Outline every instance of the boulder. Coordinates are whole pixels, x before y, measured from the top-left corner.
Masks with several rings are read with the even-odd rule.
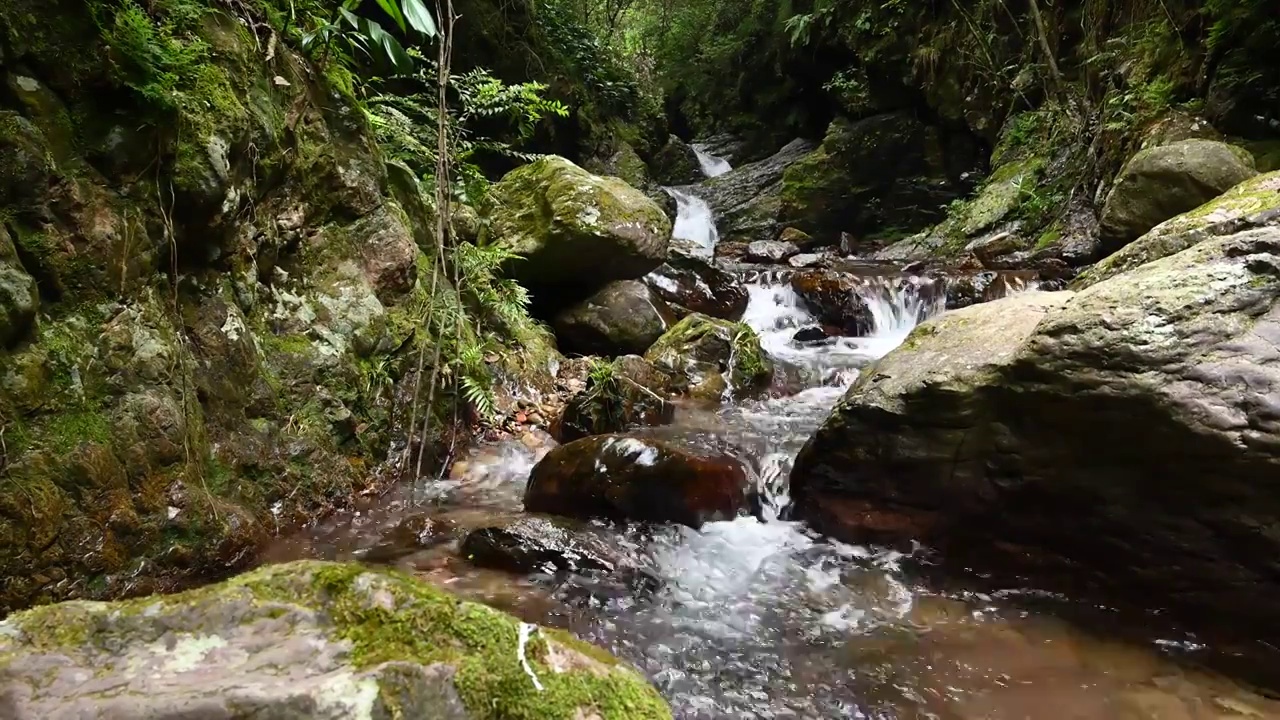
[[[590,355],[612,356],[643,353],[666,331],[666,323],[658,307],[662,301],[653,298],[647,285],[637,280],[612,281],[591,296],[561,312],[555,319],[554,326],[559,347],[563,352]]]
[[[664,264],[644,277],[644,281],[653,293],[664,301],[677,317],[682,318],[694,312],[732,321],[740,320],[747,307],[749,298],[747,290],[736,276],[701,259],[679,253],[672,253]]]
[[[461,552],[469,561],[478,566],[525,574],[537,573],[608,577],[634,587],[655,588],[661,581],[645,567],[639,558],[629,555],[615,542],[611,542],[583,524],[560,518],[525,515],[502,524],[472,530],[461,544]]]
[[[158,596],[112,604],[76,602],[40,607],[11,617],[0,625],[0,712],[13,720],[77,717],[165,720],[238,717],[332,719],[399,717],[409,718],[590,717],[607,708],[625,708],[627,718],[670,718],[670,712],[655,690],[635,671],[565,633],[532,626],[483,605],[462,601],[407,575],[352,565],[306,561],[266,567],[224,583],[172,596]]]
[[[962,176],[978,164],[976,150],[970,143],[951,142],[938,130],[905,113],[890,113],[855,121],[839,118],[830,124],[821,146],[787,168],[781,185],[779,214],[782,221],[833,244],[842,230],[861,238],[887,228],[897,228],[911,233],[943,219],[946,205],[969,190]]]
[[[595,176],[563,158],[550,156],[511,171],[491,189],[487,242],[503,246],[518,258],[506,266],[509,275],[530,288],[554,288],[558,295],[576,294],[580,299],[613,280],[627,280],[641,277],[665,261],[671,233],[671,223],[657,204],[618,178]]]
[[[665,424],[672,420],[675,408],[667,399],[673,379],[643,358],[633,355],[621,357],[609,364],[598,363],[589,374],[584,391],[572,397],[566,405],[559,426],[558,438],[563,443],[593,435],[612,433],[639,427]]]
[[[726,390],[736,393],[748,392],[767,386],[772,373],[772,365],[761,349],[759,338],[751,328],[745,325],[717,319],[696,313],[683,319],[654,343],[645,356],[656,368],[676,378],[676,387],[700,398],[720,399]]]
[[[1196,209],[1163,222],[1138,239],[1103,260],[1079,276],[1072,286],[1078,290],[1155,260],[1172,255],[1207,239],[1241,231],[1248,228],[1280,224],[1280,171],[1253,177]]]
[[[803,253],[794,255],[787,260],[787,264],[794,268],[809,268],[823,265],[827,258],[825,255],[814,253]]]
[[[873,316],[866,302],[858,293],[861,283],[853,275],[830,270],[804,270],[791,276],[791,287],[807,308],[822,324],[838,328],[841,335],[849,336],[865,336],[875,329]]]
[[[662,185],[675,186],[695,184],[704,178],[697,155],[693,147],[676,136],[672,134],[665,145],[657,151],[651,163],[653,179]]]
[[[863,374],[800,454],[790,480],[797,515],[844,541],[916,539],[973,566],[1030,579],[1038,587],[1072,593],[1089,586],[1109,600],[1169,609],[1197,631],[1220,632],[1261,644],[1280,640],[1280,607],[1271,601],[1280,587],[1274,568],[1280,538],[1267,530],[1280,524],[1280,503],[1273,487],[1280,463],[1280,227],[1263,227],[1212,239],[1072,293],[1024,293],[943,315],[916,328],[903,345]]]
[[[801,250],[796,246],[788,242],[767,240],[751,242],[748,246],[746,256],[747,261],[766,263],[781,263],[798,254]]]
[[[749,481],[747,471],[739,461],[726,454],[675,441],[637,438],[623,435],[603,435],[582,439],[554,449],[533,468],[524,498],[526,510],[580,518],[599,518],[621,521],[675,522],[699,529],[705,522],[731,519],[748,507]]]
[[[1107,197],[1101,213],[1101,236],[1104,254],[1113,253],[1166,220],[1196,208],[1257,174],[1252,156],[1243,149],[1217,141],[1193,139],[1141,150],[1122,169]]]
[[[698,186],[698,195],[706,200],[713,211],[721,240],[729,242],[771,240],[777,237],[783,225],[779,220],[783,172],[815,147],[810,141],[796,139],[768,158],[736,167],[727,173],[705,181]]]
[[[802,250],[808,249],[814,243],[814,239],[807,233],[795,227],[784,227],[778,237],[778,241],[791,244]]]
[[[1044,164],[1042,159],[1032,158],[1007,163],[993,171],[975,197],[964,205],[958,220],[960,233],[966,236],[973,236],[993,228],[1010,216],[1040,179]]]

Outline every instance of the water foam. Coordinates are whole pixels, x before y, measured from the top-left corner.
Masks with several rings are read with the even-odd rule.
[[[718,234],[710,207],[706,201],[687,191],[675,188],[666,188],[666,192],[677,201],[677,216],[673,226],[672,237],[680,248],[696,256],[709,258],[713,256],[715,246],[718,241]]]
[[[692,146],[701,168],[702,172],[709,178],[713,178],[724,174],[733,169],[727,159],[707,153],[702,146],[696,144]]]

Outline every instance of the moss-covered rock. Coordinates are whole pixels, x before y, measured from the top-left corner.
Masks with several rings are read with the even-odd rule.
[[[1252,156],[1242,148],[1211,140],[1186,140],[1141,151],[1126,164],[1108,195],[1101,214],[1101,234],[1106,254],[1114,252],[1167,219],[1197,207],[1257,174]]]
[[[178,595],[112,604],[76,602],[44,607],[15,615],[0,625],[0,690],[14,720],[85,714],[170,718],[189,715],[330,718],[420,718],[564,720],[594,716],[606,720],[668,719],[671,713],[654,689],[634,670],[564,633],[531,626],[485,606],[464,602],[404,574],[354,565],[302,562],[267,567],[218,585]]]
[[[695,397],[719,400],[726,390],[736,394],[747,393],[767,385],[772,375],[772,363],[762,351],[758,337],[752,329],[745,325],[694,313],[681,320],[653,344],[644,357],[660,370],[676,378],[679,387]]]
[[[1257,176],[1236,186],[1220,196],[1191,211],[1169,219],[1081,274],[1072,286],[1081,289],[1142,265],[1179,252],[1206,240],[1245,229],[1280,222],[1280,171]]]
[[[831,245],[845,230],[860,238],[893,229],[900,234],[917,230],[943,218],[943,209],[966,189],[960,181],[960,170],[970,170],[977,162],[972,149],[962,142],[948,143],[939,131],[906,114],[887,114],[856,121],[837,119],[828,129],[821,146],[785,171],[781,192],[781,219]]]
[[[569,400],[558,425],[558,440],[568,442],[592,435],[620,432],[640,427],[660,425],[670,422],[674,414],[674,406],[668,399],[675,380],[643,358],[632,355],[620,357],[608,364],[597,361],[592,367],[583,391]]]
[[[557,294],[582,297],[612,280],[637,279],[661,264],[666,256],[672,225],[659,206],[636,189],[616,178],[595,176],[561,157],[548,157],[512,171],[492,188],[486,241],[504,246],[519,258],[507,268],[510,275],[529,287],[554,289]]]
[[[697,155],[693,147],[672,134],[666,143],[655,155],[652,161],[652,172],[654,180],[663,185],[674,186],[693,184],[704,178]]]
[[[35,321],[39,300],[35,281],[24,269],[6,230],[0,225],[0,348],[8,346],[25,336]]]

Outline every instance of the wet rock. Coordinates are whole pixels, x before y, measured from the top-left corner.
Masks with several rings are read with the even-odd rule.
[[[756,241],[749,244],[747,248],[746,259],[750,261],[766,263],[780,263],[796,255],[800,252],[798,247],[788,242],[776,241]]]
[[[787,264],[795,268],[807,268],[820,266],[824,264],[828,257],[821,254],[803,253],[795,255],[788,259]]]
[[[1280,172],[1271,172],[1244,182],[1193,211],[1171,218],[1086,271],[1075,282],[1073,287],[1080,289],[1153,261],[1182,251],[1202,241],[1252,228],[1280,224]]]
[[[676,136],[672,134],[660,150],[655,154],[651,164],[654,180],[662,185],[675,186],[694,184],[703,179],[699,161],[693,147]]]
[[[819,343],[828,339],[828,334],[822,327],[816,326],[811,326],[802,328],[795,333],[792,338],[792,343],[807,344]]]
[[[394,716],[459,719],[519,715],[555,696],[554,717],[585,717],[604,702],[626,703],[630,718],[669,718],[667,705],[638,673],[562,634],[533,627],[534,642],[524,645],[518,619],[481,605],[462,601],[410,576],[344,564],[297,562],[266,567],[222,584],[182,594],[109,604],[67,603],[16,614],[0,625],[0,692],[8,719],[33,720],[56,717],[182,718],[199,717],[304,717],[319,720]]]
[[[813,148],[813,143],[803,140],[794,140],[772,156],[756,162],[736,167],[729,172],[699,184],[698,194],[706,200],[714,212],[721,240],[731,242],[742,241],[771,240],[777,237],[782,225],[779,220],[781,184],[784,171]]]
[[[603,435],[583,439],[561,446],[547,455],[532,471],[524,498],[526,510],[580,518],[600,518],[619,521],[675,522],[696,528],[709,521],[731,519],[748,506],[748,475],[742,464],[731,456],[674,441],[636,438],[622,435]]]
[[[652,589],[661,583],[653,573],[642,566],[639,559],[631,556],[589,528],[562,518],[523,516],[502,525],[477,529],[468,534],[461,546],[461,553],[474,565],[523,574],[544,573],[606,577],[631,586]]]
[[[547,157],[508,173],[491,191],[493,206],[485,240],[505,247],[520,258],[508,267],[511,277],[532,288],[553,288],[558,295],[575,294],[566,288],[575,288],[579,299],[613,280],[638,279],[661,264],[666,258],[672,225],[658,205],[619,179],[592,175],[564,158]]]
[[[863,336],[874,330],[874,320],[869,308],[858,292],[861,283],[851,274],[827,270],[807,270],[793,274],[790,285],[804,304],[821,323],[839,328],[841,334],[849,336]]]
[[[560,313],[554,321],[557,341],[563,352],[591,355],[612,356],[643,353],[666,331],[666,323],[658,307],[662,301],[653,297],[648,286],[637,280],[613,281],[588,298]]]
[[[759,339],[751,328],[745,325],[717,319],[695,313],[676,324],[651,347],[644,357],[659,370],[674,377],[676,387],[694,396],[709,399],[719,399],[726,389],[736,393],[747,392],[767,386],[772,370],[771,363],[761,350]]]
[[[1125,164],[1107,198],[1101,213],[1101,235],[1104,253],[1111,254],[1168,219],[1196,208],[1257,174],[1252,156],[1242,148],[1211,140],[1186,140],[1141,151]]]
[[[654,293],[664,301],[681,318],[692,313],[699,313],[727,320],[736,321],[741,318],[748,304],[748,292],[736,276],[698,258],[679,253],[672,253],[666,263],[644,277],[644,281]]]
[[[669,392],[676,380],[640,356],[623,356],[607,366],[600,362],[590,373],[583,391],[570,399],[566,406],[558,427],[558,437],[564,443],[592,435],[618,432],[634,428],[664,424],[671,421],[675,408],[668,400]]]
[[[1280,588],[1268,560],[1280,551],[1277,540],[1257,530],[1280,522],[1267,479],[1280,471],[1280,416],[1273,398],[1280,383],[1280,361],[1275,348],[1280,332],[1280,228],[1264,227],[1212,239],[1072,293],[1026,293],[948,313],[926,323],[857,381],[797,459],[790,483],[800,516],[841,539],[915,539],[983,568],[1030,577],[1050,589],[1077,590],[1086,584],[1118,603],[1153,598],[1198,629],[1275,643],[1277,632],[1256,636],[1257,628],[1280,628],[1280,610],[1267,600]]]

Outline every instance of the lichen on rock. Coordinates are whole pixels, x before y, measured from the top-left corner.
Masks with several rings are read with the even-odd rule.
[[[508,720],[568,720],[594,716],[606,720],[641,720],[671,718],[666,705],[642,677],[607,654],[561,632],[536,628],[524,643],[519,620],[486,607],[458,599],[404,574],[358,566],[305,561],[263,568],[223,583],[177,595],[113,603],[71,602],[18,613],[0,625],[0,707],[16,720],[87,711],[165,718],[187,717],[192,712],[224,715],[244,712],[341,720],[398,717]]]

